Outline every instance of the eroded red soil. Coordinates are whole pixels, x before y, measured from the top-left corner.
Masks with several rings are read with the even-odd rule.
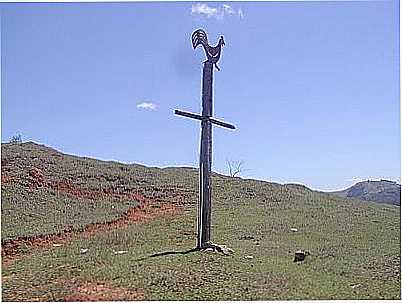
[[[101,282],[94,283],[96,282],[81,281],[77,280],[75,281],[67,281],[74,293],[70,295],[63,299],[63,301],[71,302],[82,301],[125,301],[144,300],[144,294],[143,290],[139,289],[130,289],[118,287],[114,287],[109,284],[111,283]]]
[[[4,184],[11,182],[13,180],[10,176],[3,174],[1,176],[1,183]]]
[[[131,224],[143,223],[156,218],[166,216],[172,216],[178,214],[182,211],[181,207],[176,204],[151,200],[140,193],[116,192],[112,189],[105,189],[101,191],[91,190],[83,190],[67,179],[59,182],[47,182],[45,177],[41,170],[34,168],[29,173],[30,177],[28,187],[30,191],[36,190],[40,187],[47,187],[67,194],[74,197],[95,200],[103,198],[116,199],[127,199],[140,202],[138,206],[130,208],[117,219],[107,222],[89,224],[83,228],[79,229],[68,228],[59,233],[50,235],[42,235],[23,237],[2,241],[2,266],[8,266],[25,255],[29,254],[32,248],[49,248],[55,245],[63,244],[78,236],[91,237],[94,233],[119,228],[124,228]],[[4,177],[2,175],[2,182]]]
[[[83,228],[78,230],[68,229],[56,234],[48,235],[40,235],[7,240],[2,243],[2,262],[3,266],[8,266],[25,255],[33,248],[49,248],[55,245],[64,244],[81,235],[88,237],[92,236],[94,233],[119,228],[124,228],[131,224],[143,223],[159,217],[168,216],[172,216],[181,213],[182,209],[175,205],[167,203],[161,204],[157,204],[145,199],[137,206],[132,208],[127,211],[119,218],[109,222],[101,223],[96,223],[90,224]]]

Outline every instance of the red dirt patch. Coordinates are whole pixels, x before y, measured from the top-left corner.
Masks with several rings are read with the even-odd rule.
[[[30,170],[29,174],[32,178],[34,180],[39,184],[43,184],[44,182],[45,181],[43,172],[39,169],[34,167]]]
[[[1,177],[1,184],[9,183],[9,182],[13,181],[13,178],[9,176],[2,174]]]
[[[73,291],[73,294],[66,297],[62,300],[67,302],[76,301],[125,301],[144,300],[144,294],[143,290],[139,289],[130,289],[118,287],[114,287],[109,284],[111,283],[103,282],[72,281],[67,281]]]
[[[114,229],[119,228],[124,228],[131,224],[136,223],[143,223],[155,219],[159,217],[172,216],[181,213],[182,209],[175,205],[166,203],[162,204],[156,204],[148,200],[147,200],[136,207],[131,208],[127,211],[119,218],[115,220],[109,222],[103,223],[94,223],[86,226],[83,232],[84,236],[89,236],[96,232],[101,231]]]
[[[34,167],[29,171],[29,189],[27,189],[31,192],[36,189],[47,186],[43,172],[39,169]]]
[[[71,181],[69,180],[61,180],[63,181],[55,182],[49,185],[49,187],[55,190],[57,190],[66,193],[71,196],[78,198],[84,198],[92,200],[96,200],[102,198],[106,196],[111,196],[106,193],[98,190],[82,190]]]

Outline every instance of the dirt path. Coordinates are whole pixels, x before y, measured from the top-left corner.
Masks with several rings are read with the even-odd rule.
[[[113,287],[110,283],[104,282],[100,282],[96,283],[92,282],[77,280],[67,281],[69,286],[73,290],[73,294],[69,295],[62,300],[68,302],[87,301],[131,301],[144,300],[144,291],[141,289],[130,289],[119,287]]]
[[[65,230],[57,234],[42,236],[26,237],[5,241],[2,245],[2,265],[3,269],[23,258],[29,256],[34,248],[44,249],[48,249],[56,245],[63,245],[76,238],[81,237],[90,237],[97,233],[115,229],[120,229],[125,228],[132,224],[138,224],[150,221],[157,218],[177,215],[182,212],[182,208],[175,204],[155,202],[135,193],[135,199],[141,203],[138,206],[130,208],[121,216],[117,219],[103,223],[93,223],[79,230]],[[104,281],[100,282],[92,282],[76,279],[61,285],[67,285],[71,292],[71,294],[64,298],[63,301],[128,301],[144,300],[144,291],[141,289],[128,289],[120,287],[114,287],[109,283]],[[24,251],[20,250],[24,246]]]
[[[89,237],[98,232],[121,228],[124,228],[131,224],[136,224],[146,222],[161,217],[176,215],[182,213],[182,208],[175,204],[155,202],[138,194],[132,194],[131,198],[141,203],[138,206],[128,209],[123,215],[116,219],[108,222],[100,223],[92,223],[80,229],[63,230],[62,232],[56,234],[21,237],[14,239],[6,240],[2,242],[2,264],[3,268],[9,266],[23,257],[30,254],[30,251],[34,248],[48,249],[55,245],[64,244],[80,236]]]
[[[57,182],[47,182],[41,171],[33,168],[30,172],[30,177],[27,190],[30,192],[42,188],[49,188],[53,190],[59,191],[76,198],[83,198],[95,201],[101,199],[113,199],[118,201],[122,199],[126,199],[140,202],[137,206],[130,208],[118,218],[107,222],[90,224],[82,228],[72,229],[74,228],[66,229],[56,234],[30,236],[2,241],[1,247],[2,267],[4,269],[16,262],[32,254],[34,250],[39,249],[45,250],[60,245],[64,245],[77,238],[81,237],[88,238],[93,236],[94,234],[115,229],[122,229],[134,224],[141,224],[158,218],[179,215],[183,210],[183,206],[179,204],[158,200],[149,199],[142,194],[137,192],[117,192],[112,188],[101,191],[99,190],[83,190],[69,180],[64,180]],[[91,282],[73,278],[71,281],[64,281],[59,285],[67,285],[72,294],[63,299],[63,301],[125,301],[144,300],[144,291],[141,289],[131,289],[116,287],[105,281],[97,282]],[[2,184],[10,183],[19,181],[6,175],[2,174],[1,178]],[[8,277],[2,277],[3,282],[7,279],[12,279],[12,275]]]
[[[55,245],[64,244],[79,236],[90,237],[95,233],[118,228],[124,228],[131,224],[136,224],[146,222],[153,219],[166,216],[172,216],[182,212],[182,207],[177,204],[161,201],[154,201],[137,192],[118,192],[112,188],[100,190],[93,190],[83,189],[76,185],[70,180],[66,179],[61,181],[51,182],[46,180],[46,177],[40,169],[36,168],[32,168],[29,172],[28,183],[28,191],[34,191],[40,188],[47,188],[61,192],[75,198],[83,198],[96,201],[105,198],[117,200],[126,199],[139,202],[138,206],[130,208],[118,218],[107,222],[90,224],[80,229],[66,229],[56,234],[28,236],[2,241],[1,248],[2,264],[3,268],[8,266],[25,256],[30,254],[33,248],[40,248],[47,249]],[[2,184],[19,181],[10,177],[2,172],[1,178]]]

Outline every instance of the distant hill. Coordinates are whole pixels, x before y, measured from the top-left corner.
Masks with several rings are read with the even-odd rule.
[[[357,199],[381,203],[396,205],[400,206],[401,198],[401,185],[393,181],[386,180],[374,181],[369,180],[367,181],[360,182],[344,190],[340,191],[332,192],[332,193],[342,197],[356,198]]]

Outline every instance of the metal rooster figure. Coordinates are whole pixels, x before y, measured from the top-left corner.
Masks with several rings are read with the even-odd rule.
[[[220,60],[222,46],[225,46],[225,44],[223,36],[221,36],[218,43],[215,47],[211,47],[208,43],[207,35],[206,34],[202,29],[197,29],[192,35],[192,44],[194,49],[199,45],[201,44],[204,48],[204,50],[208,59],[203,63],[210,62],[214,64],[218,71],[220,71],[220,68],[219,68],[216,63]]]
[[[202,113],[201,115],[175,110],[175,114],[199,120],[201,121],[200,167],[200,196],[198,212],[197,227],[197,249],[203,249],[210,248],[227,254],[233,251],[224,245],[219,245],[211,243],[211,188],[211,179],[210,179],[212,163],[212,124],[218,125],[230,129],[235,129],[235,126],[212,118],[213,108],[212,95],[213,89],[213,66],[220,70],[217,64],[221,56],[221,50],[225,43],[222,35],[220,38],[217,46],[211,47],[208,43],[207,35],[204,30],[198,29],[191,35],[194,50],[198,45],[202,45],[207,56],[207,60],[203,62],[202,101]]]

